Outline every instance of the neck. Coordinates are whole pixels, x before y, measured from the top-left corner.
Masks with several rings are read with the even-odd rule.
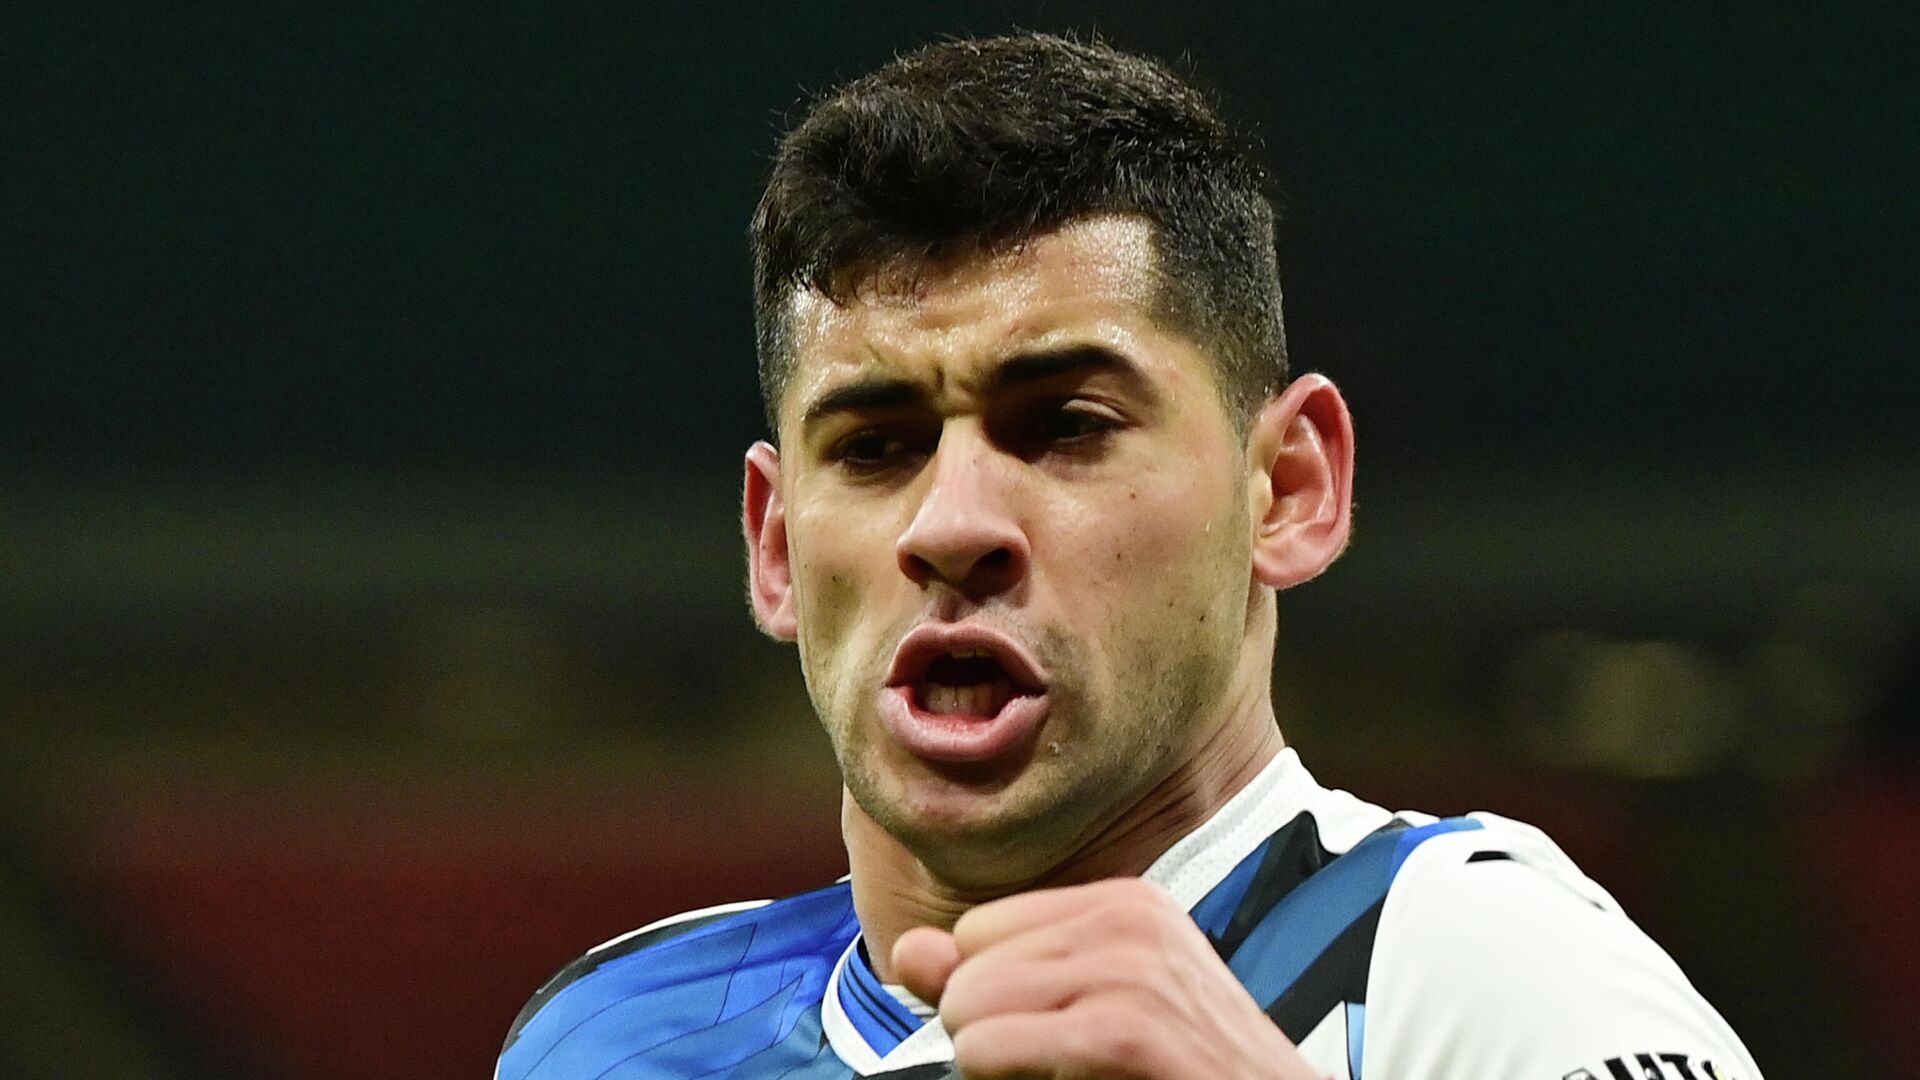
[[[924,925],[947,930],[971,907],[1014,893],[1142,874],[1177,841],[1201,825],[1258,774],[1285,747],[1269,701],[1263,694],[1257,704],[1217,727],[1180,766],[1101,829],[1070,856],[1037,877],[984,889],[961,888],[943,880],[863,811],[849,794],[843,798],[843,835],[849,855],[854,904],[875,972],[884,980],[892,982],[891,953],[894,942],[908,929]]]

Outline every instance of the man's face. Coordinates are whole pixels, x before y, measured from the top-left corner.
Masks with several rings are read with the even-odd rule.
[[[929,268],[909,282],[876,284],[842,306],[808,293],[795,301],[795,369],[780,409],[779,501],[783,507],[793,624],[810,693],[858,806],[911,849],[1042,870],[1066,856],[1167,776],[1221,720],[1245,641],[1251,600],[1248,463],[1203,351],[1155,322],[1151,228],[1139,219],[1099,216],[1034,239],[1015,251]]]

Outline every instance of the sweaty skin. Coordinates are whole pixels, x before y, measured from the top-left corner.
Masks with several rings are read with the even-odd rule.
[[[856,906],[877,973],[891,980],[897,955],[932,999],[1052,917],[1063,895],[1091,910],[1119,906],[1111,942],[1124,946],[1141,930],[1218,994],[1239,996],[1262,1028],[1247,1037],[1283,1039],[1167,899],[1173,920],[1147,914],[1146,884],[1104,881],[1137,874],[1240,789],[1283,747],[1268,689],[1278,590],[1315,576],[1339,554],[1349,530],[1352,448],[1350,419],[1332,383],[1306,375],[1273,399],[1241,430],[1227,410],[1205,351],[1155,319],[1151,226],[1137,218],[1089,217],[1012,249],[879,276],[844,304],[802,291],[794,299],[795,368],[779,407],[780,450],[758,443],[747,453],[745,515],[753,609],[769,634],[798,643],[806,682],[845,779],[843,822]],[[975,628],[1017,646],[1043,674],[1040,720],[986,760],[940,760],[901,740],[883,719],[890,670],[903,638],[924,626]],[[1023,930],[969,942],[963,915],[998,911]],[[912,927],[934,959],[915,969]],[[977,990],[962,1024],[984,1024]],[[938,941],[959,926],[951,956]]]

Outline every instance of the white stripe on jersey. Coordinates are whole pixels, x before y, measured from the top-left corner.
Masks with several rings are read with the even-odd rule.
[[[695,919],[750,910],[768,905],[774,901],[767,899],[726,903],[670,916],[617,936],[588,950],[585,956],[591,956],[604,951],[643,934]]]

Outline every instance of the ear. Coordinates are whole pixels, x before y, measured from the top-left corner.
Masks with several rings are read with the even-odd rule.
[[[1353,427],[1349,411],[1335,384],[1321,375],[1309,374],[1293,382],[1276,398],[1269,400],[1255,419],[1248,438],[1249,486],[1253,527],[1253,570],[1256,581],[1279,590],[1311,580],[1333,563],[1346,546],[1351,532],[1353,457]]]
[[[780,460],[778,451],[766,441],[757,442],[746,452],[743,506],[743,525],[747,550],[749,597],[756,622],[766,634],[783,641],[794,641],[797,635],[797,621],[794,614],[790,557],[783,500],[780,491]]]

